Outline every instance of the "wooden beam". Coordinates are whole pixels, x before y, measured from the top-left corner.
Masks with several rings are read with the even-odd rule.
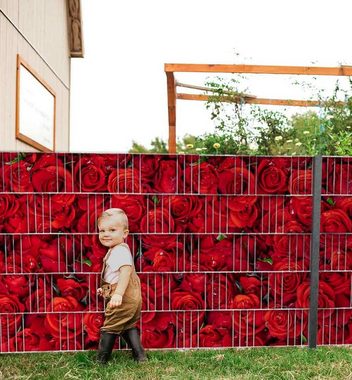
[[[318,101],[306,100],[274,99],[262,98],[245,98],[226,96],[224,96],[219,99],[224,102],[234,102],[238,101],[239,102],[244,101],[244,103],[249,104],[277,105],[298,106],[303,107],[307,107],[318,106],[322,103]],[[199,94],[193,94],[177,93],[177,99],[188,100],[204,101],[208,101],[212,96]]]
[[[167,79],[167,86],[168,108],[169,133],[168,147],[169,153],[176,153],[176,87],[174,74],[171,72],[166,73]]]
[[[245,65],[209,64],[165,64],[164,67],[166,73],[181,72],[187,72],[224,73],[236,73],[259,74],[279,74],[302,75],[321,75],[344,76],[352,76],[352,66],[328,67],[300,66],[278,66],[256,65]]]
[[[194,89],[201,90],[207,92],[217,92],[217,89],[209,87],[181,83],[176,81],[176,87],[180,87]],[[239,95],[243,98],[256,98],[256,96],[244,93],[242,93]],[[221,92],[226,95],[232,95],[233,97],[233,92],[232,92],[224,90]]]

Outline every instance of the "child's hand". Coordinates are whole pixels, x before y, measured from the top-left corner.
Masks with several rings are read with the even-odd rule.
[[[114,294],[111,298],[111,299],[107,306],[110,308],[114,308],[120,306],[122,303],[122,296],[118,294]]]
[[[97,294],[98,296],[102,296],[103,293],[102,288],[98,288],[97,290]]]

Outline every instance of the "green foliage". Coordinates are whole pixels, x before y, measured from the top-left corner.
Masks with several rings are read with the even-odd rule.
[[[153,147],[149,149],[145,147],[145,146],[134,141],[132,141],[132,147],[129,151],[129,153],[167,153],[168,151],[167,147],[167,143],[165,141],[158,137],[157,137],[152,140],[150,144]]]
[[[246,105],[247,112],[244,108],[244,94],[240,87],[244,87],[240,80],[236,79],[231,82],[218,81],[217,83],[211,82],[206,83],[221,97],[211,96],[205,107],[211,111],[211,117],[215,122],[215,135],[226,144],[234,135],[241,139],[240,149],[236,145],[234,153],[244,153],[260,155],[314,155],[318,154],[335,155],[352,155],[352,81],[349,77],[349,90],[342,90],[338,80],[331,96],[323,97],[323,91],[317,91],[316,97],[322,102],[318,112],[308,111],[302,114],[295,114],[289,118],[281,111],[272,111],[261,106]],[[231,94],[235,101],[231,109],[225,106],[221,98],[226,91],[227,97]],[[202,139],[214,139],[214,134],[202,135]],[[339,99],[345,98],[344,103]],[[218,91],[220,86],[223,91]]]
[[[237,75],[229,79],[218,77],[206,83],[213,93],[206,104],[206,108],[210,113],[210,117],[214,123],[214,131],[198,136],[187,135],[177,142],[177,152],[182,153],[213,154],[276,155],[315,155],[319,154],[330,155],[352,155],[352,81],[349,77],[349,90],[342,90],[338,80],[331,96],[323,96],[324,90],[316,90],[315,98],[320,100],[320,107],[315,111],[311,110],[288,117],[283,111],[272,110],[263,106],[246,104],[248,90],[244,84],[245,77]],[[134,142],[131,152],[167,152],[167,143],[157,137],[151,142],[152,148],[148,150],[143,146]],[[345,101],[341,101],[344,96]]]

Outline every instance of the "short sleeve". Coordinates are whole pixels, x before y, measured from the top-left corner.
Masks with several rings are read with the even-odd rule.
[[[133,265],[132,255],[131,254],[128,248],[127,248],[123,246],[118,246],[114,248],[113,249],[110,256],[108,260],[108,264],[111,269],[111,270],[116,271],[121,267],[125,265]]]

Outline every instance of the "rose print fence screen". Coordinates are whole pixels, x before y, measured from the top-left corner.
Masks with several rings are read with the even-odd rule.
[[[228,347],[273,345],[307,345],[309,328],[310,288],[310,255],[312,235],[312,157],[254,157],[169,155],[0,153],[0,352],[75,350],[96,349],[103,317],[104,303],[97,295],[102,259],[106,252],[97,239],[96,217],[106,208],[122,207],[129,217],[130,234],[128,239],[142,283],[143,311],[140,327],[143,344],[148,348]],[[352,159],[327,157],[323,159],[322,178],[320,251],[317,344],[349,344],[352,339],[351,273],[352,269]],[[117,346],[124,348],[121,340]]]

